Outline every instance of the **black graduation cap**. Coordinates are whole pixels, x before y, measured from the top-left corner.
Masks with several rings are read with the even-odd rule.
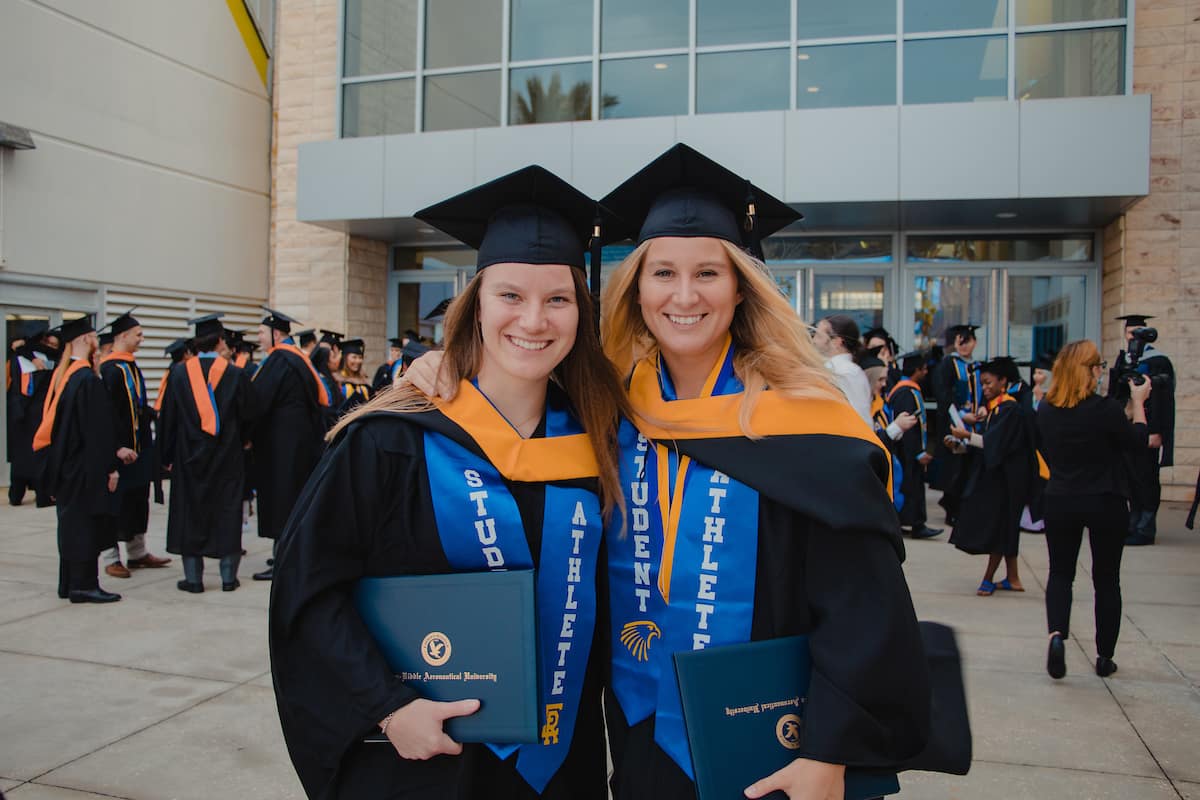
[[[363,355],[364,351],[364,340],[360,338],[342,340],[340,344],[341,349],[344,355],[352,354]]]
[[[986,373],[1003,377],[1010,383],[1015,383],[1021,381],[1021,377],[1017,364],[1013,358],[1009,356],[998,356],[980,365],[979,372]]]
[[[902,372],[906,375],[910,375],[916,371],[921,365],[928,362],[929,356],[928,354],[918,350],[898,355],[896,359],[900,366]]]
[[[116,336],[109,330],[98,335],[98,341],[100,346],[108,346],[113,344]]]
[[[608,194],[601,202],[629,226],[623,233],[640,244],[650,239],[662,237],[710,237],[724,239],[746,249],[761,260],[761,240],[804,216],[755,185],[687,145],[680,143],[672,147]]]
[[[877,352],[861,357],[858,363],[858,366],[865,371],[872,368],[879,367],[887,367],[886,363],[878,357]]]
[[[260,307],[267,312],[267,316],[262,320],[262,324],[289,335],[293,323],[299,324],[299,321],[280,311],[264,306]]]
[[[242,331],[238,333],[238,338],[236,348],[239,352],[245,352],[250,353],[259,349],[259,346],[256,342],[250,341],[245,338],[251,331]]]
[[[1115,319],[1124,321],[1126,327],[1142,327],[1146,325],[1148,320],[1154,318],[1154,315],[1131,314],[1116,317]]]
[[[47,322],[38,320],[27,320],[18,325],[15,338],[31,341],[44,336],[51,331]]]
[[[194,334],[195,338],[201,338],[223,333],[224,328],[220,321],[224,314],[219,312],[201,316],[188,321],[188,324],[195,326],[195,330]]]
[[[68,343],[79,337],[95,331],[96,329],[93,314],[86,314],[76,319],[64,322],[60,327],[62,340],[64,344]]]
[[[179,338],[167,345],[164,349],[164,354],[170,356],[173,362],[177,362],[181,361],[186,353],[188,342],[186,338]]]
[[[1032,360],[1031,365],[1034,369],[1038,369],[1048,371],[1052,370],[1057,353],[1049,352],[1044,352],[1039,354]]]
[[[428,321],[429,320],[437,319],[445,316],[450,304],[454,298],[446,298],[439,302],[423,319]]]
[[[974,339],[977,329],[982,326],[971,324],[959,324],[948,327],[945,332],[945,338],[947,345],[953,346],[958,336],[968,336]]]
[[[295,333],[299,346],[303,347],[316,341],[316,333],[314,329],[305,329]]]
[[[142,323],[132,316],[132,312],[139,307],[135,306],[117,317],[101,329],[102,335],[107,336],[114,336],[138,326]]]
[[[388,339],[389,345],[394,348],[402,348],[404,345],[403,337],[394,337]]]
[[[320,343],[339,346],[340,348],[344,334],[334,331],[326,329],[322,329],[322,335],[320,338]]]
[[[244,337],[243,332],[231,329],[224,329],[222,335],[229,349],[236,351],[238,347],[242,344]]]
[[[431,348],[421,343],[415,339],[411,339],[408,343],[403,345],[402,354],[402,358],[410,363],[421,356],[430,351]]]

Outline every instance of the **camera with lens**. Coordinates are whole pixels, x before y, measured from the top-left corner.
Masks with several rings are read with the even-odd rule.
[[[1132,330],[1126,353],[1126,364],[1117,379],[1123,384],[1130,381],[1136,385],[1141,385],[1147,378],[1137,370],[1147,346],[1157,340],[1158,334],[1157,329],[1150,327],[1139,327]]]

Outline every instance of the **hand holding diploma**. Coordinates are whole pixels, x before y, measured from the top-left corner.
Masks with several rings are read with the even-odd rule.
[[[800,758],[780,770],[748,787],[744,793],[746,797],[755,800],[774,791],[784,791],[790,800],[843,800],[845,784],[845,766],[832,764]]]
[[[403,758],[413,760],[427,760],[438,755],[458,755],[462,753],[462,745],[449,737],[443,730],[443,722],[450,718],[470,715],[479,710],[480,700],[468,699],[452,702],[441,702],[422,699],[416,699],[394,712],[384,722],[386,736],[398,754]]]

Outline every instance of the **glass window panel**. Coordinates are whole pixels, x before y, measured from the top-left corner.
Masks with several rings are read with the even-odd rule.
[[[430,77],[425,79],[424,106],[424,131],[431,131],[491,127],[499,125],[501,94],[500,71],[485,71],[474,73]]]
[[[803,47],[798,52],[797,108],[816,108],[881,105],[894,105],[896,101],[896,46],[894,42]]]
[[[431,69],[497,63],[501,61],[502,0],[427,0],[426,14],[425,67]]]
[[[775,282],[780,291],[788,300],[794,310],[797,306],[799,288],[798,273],[794,270],[775,270],[770,270]]]
[[[1018,26],[1048,24],[1122,18],[1126,13],[1126,0],[1016,0],[1016,22]]]
[[[344,75],[349,77],[364,75],[396,73],[415,70],[416,65],[417,35],[417,0],[345,0]]]
[[[623,118],[687,114],[688,68],[686,56],[657,57],[603,61],[601,65],[601,118]]]
[[[637,51],[688,46],[689,32],[689,0],[601,0],[601,49],[605,52]]]
[[[1057,352],[1066,342],[1086,337],[1086,276],[1073,276],[1010,276],[1008,282],[1008,327],[1006,331],[1006,353],[1019,360],[1028,360],[1036,354]]]
[[[921,275],[913,277],[915,293],[913,332],[914,349],[921,349],[935,344],[944,345],[945,332],[948,327],[960,324],[975,324],[983,326],[976,331],[977,338],[976,359],[990,352],[988,344],[988,331],[986,326],[990,277],[984,276],[950,276]]]
[[[872,237],[769,237],[763,244],[767,262],[818,262],[829,261],[871,263],[889,263],[893,260],[892,251],[892,238],[888,236]]]
[[[788,70],[790,50],[761,50],[738,52],[702,54],[697,56],[697,113],[757,111],[788,108],[790,84]],[[747,80],[747,76],[753,76],[753,80]]]
[[[906,33],[937,31],[1007,28],[1007,0],[904,0],[904,28]]]
[[[797,0],[797,37],[802,39],[868,35],[896,34],[896,0],[803,0]]]
[[[789,40],[790,16],[790,0],[756,0],[751,3],[731,3],[726,0],[697,0],[697,44],[701,46],[758,42],[776,42]]]
[[[592,53],[593,0],[511,0],[511,31],[510,58],[514,61],[587,55]]]
[[[813,292],[814,322],[832,314],[844,314],[853,318],[861,330],[882,326],[883,322],[885,280],[883,276],[861,275],[814,275]]]
[[[343,91],[342,137],[355,137],[410,133],[414,132],[415,102],[415,78],[345,85]]]
[[[510,100],[509,123],[513,125],[590,119],[592,99],[591,90],[592,63],[584,63],[532,68],[512,69],[510,73]]]
[[[1007,43],[1005,37],[973,37],[909,41],[904,42],[904,103],[908,104],[1007,100]]]
[[[1016,95],[1020,99],[1075,97],[1123,94],[1125,82],[1125,49],[1124,30],[1120,28],[1099,29],[1018,35],[1016,39]]]
[[[1093,239],[1089,236],[1072,236],[1013,237],[985,239],[951,239],[923,236],[910,236],[907,241],[908,260],[922,262],[1048,261],[1089,262],[1093,260]]]

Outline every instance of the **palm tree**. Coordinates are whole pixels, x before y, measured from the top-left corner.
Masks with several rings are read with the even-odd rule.
[[[551,78],[548,86],[544,85],[540,76],[533,76],[526,80],[525,93],[513,99],[512,124],[523,124],[585,120],[591,119],[591,86],[589,81],[578,81],[567,92],[563,92],[561,74],[555,73]],[[606,108],[616,104],[619,100],[613,95],[602,95],[601,108]]]

